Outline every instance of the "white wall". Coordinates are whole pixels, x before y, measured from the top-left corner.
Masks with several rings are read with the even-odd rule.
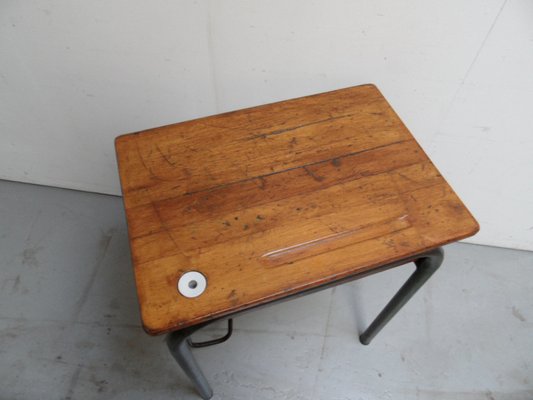
[[[115,135],[225,111],[368,82],[377,84],[481,223],[481,231],[471,242],[533,250],[533,2],[529,0],[438,0],[391,1],[316,0],[236,1],[47,0],[39,1],[0,1],[0,178],[108,193],[119,193],[113,145]]]

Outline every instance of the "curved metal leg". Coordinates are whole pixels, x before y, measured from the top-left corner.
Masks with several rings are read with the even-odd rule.
[[[444,257],[444,253],[441,247],[423,255],[415,261],[416,267],[415,271],[390,301],[367,329],[360,336],[361,344],[368,345],[371,341],[381,330],[423,285],[441,265]]]
[[[168,334],[166,339],[168,348],[175,359],[193,383],[196,389],[202,398],[206,400],[211,398],[213,396],[213,392],[207,380],[203,374],[194,357],[188,342],[188,337],[197,329],[177,331]]]

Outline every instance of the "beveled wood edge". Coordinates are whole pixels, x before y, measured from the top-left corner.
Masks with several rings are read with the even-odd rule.
[[[458,238],[445,243],[446,244],[464,239],[475,235],[479,232],[480,228],[480,224],[473,215],[462,199],[457,193],[447,180],[442,174],[440,170],[433,161],[427,154],[418,141],[413,137],[414,143],[426,156],[427,160],[433,167],[438,173],[444,184],[446,184],[450,190],[457,198],[470,218],[474,225],[473,232],[463,237]],[[405,125],[398,115],[397,116],[401,123]],[[393,112],[397,115],[394,109]]]
[[[153,331],[149,329],[143,324],[143,328],[145,332],[152,336],[156,336],[182,330],[188,330],[192,329],[196,330],[220,320],[231,318],[269,306],[288,301],[334,287],[343,284],[347,283],[381,272],[394,268],[406,265],[420,259],[443,246],[436,247],[411,256],[402,258],[398,260],[381,266],[368,269],[356,274],[344,276],[340,278],[331,280],[317,286],[306,287],[305,289],[292,292],[286,292],[286,295],[267,301],[256,303],[247,307],[242,307],[234,311],[227,313],[223,313],[211,314],[215,316],[212,319],[200,320],[200,322],[192,324],[183,324],[178,328],[159,331]]]
[[[193,327],[206,325],[219,320],[232,317],[261,307],[286,301],[345,283],[346,283],[393,268],[405,265],[423,257],[429,253],[448,244],[453,243],[474,235],[479,231],[479,225],[475,219],[472,220],[475,224],[472,230],[456,238],[444,241],[439,244],[420,252],[413,252],[405,256],[395,259],[385,264],[374,263],[360,269],[355,273],[347,273],[339,274],[321,282],[316,285],[312,283],[293,290],[286,290],[257,300],[230,310],[225,310],[213,313],[194,319],[189,320],[187,323],[179,323],[164,329],[158,328],[152,328],[145,324],[142,317],[143,313],[142,305],[140,306],[142,327],[146,333],[152,336],[157,336],[175,331]]]

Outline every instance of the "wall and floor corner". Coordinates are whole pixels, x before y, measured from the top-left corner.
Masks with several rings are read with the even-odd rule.
[[[174,2],[113,1],[76,2],[53,0],[38,2],[3,1],[0,5],[0,178],[118,195],[119,191],[113,144],[115,135],[235,109],[370,82],[377,84],[480,222],[482,229],[470,242],[533,250],[533,157],[533,114],[530,110],[533,96],[533,25],[531,21],[533,3],[526,0],[497,0],[464,2],[418,1],[409,5],[392,2],[298,1],[269,3],[240,1],[218,2],[205,0]]]

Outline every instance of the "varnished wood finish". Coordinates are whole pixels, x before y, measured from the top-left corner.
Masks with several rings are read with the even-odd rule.
[[[479,229],[477,223],[425,154],[375,86],[365,85],[185,122],[118,137],[116,147],[143,324],[148,333],[158,334],[193,325],[372,269],[472,235]],[[192,299],[181,296],[176,288],[179,277],[190,269],[202,272],[208,280],[207,290],[200,296]]]

